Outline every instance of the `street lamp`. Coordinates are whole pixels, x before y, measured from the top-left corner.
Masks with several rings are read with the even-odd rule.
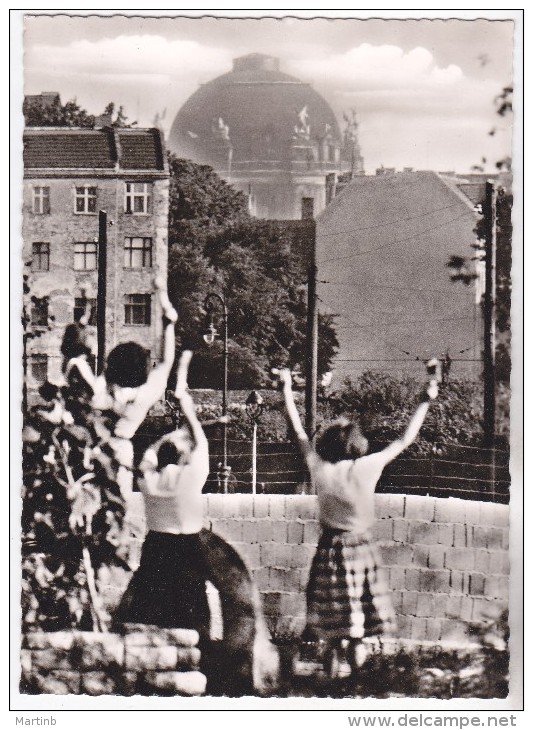
[[[256,495],[257,479],[257,425],[260,417],[264,409],[264,404],[262,396],[256,391],[252,391],[247,398],[245,403],[246,407],[246,411],[253,425],[252,452],[252,494]]]
[[[214,311],[218,305],[222,313],[223,339],[223,385],[222,404],[223,430],[223,473],[227,475],[227,423],[226,419],[227,413],[228,366],[228,313],[224,294],[210,293],[205,297],[204,306],[208,316],[208,323],[206,331],[203,337],[204,341],[209,345],[213,344],[218,334],[214,321]],[[227,477],[224,477],[224,493],[227,493]]]

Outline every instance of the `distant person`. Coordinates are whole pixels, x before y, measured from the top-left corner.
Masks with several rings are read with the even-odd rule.
[[[438,362],[433,360],[428,363],[429,385],[423,391],[421,400],[403,436],[381,451],[367,455],[368,443],[356,421],[339,420],[326,429],[319,439],[314,451],[304,430],[294,401],[290,371],[286,369],[279,371],[289,418],[308,466],[318,499],[321,534],[311,567],[307,590],[307,625],[304,634],[307,638],[326,642],[325,669],[330,676],[336,675],[339,648],[348,641],[348,658],[353,674],[362,662],[362,639],[368,636],[379,635],[392,631],[395,626],[395,616],[381,565],[379,551],[371,532],[374,521],[374,492],[384,467],[414,442],[428,411],[429,403],[438,396]]]
[[[222,462],[217,463],[217,489],[218,493],[225,493],[232,494],[236,492],[237,480],[235,476],[232,472],[232,469],[230,465],[224,466]]]

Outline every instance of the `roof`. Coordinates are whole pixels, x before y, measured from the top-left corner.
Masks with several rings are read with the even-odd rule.
[[[373,176],[355,176],[317,218],[317,257],[320,299],[325,310],[338,316],[336,323],[340,346],[335,366],[339,378],[369,369],[422,374],[418,360],[448,351],[456,364],[453,369],[477,370],[481,349],[480,309],[476,304],[477,287],[451,281],[448,263],[451,256],[458,255],[470,260],[474,254],[476,214],[472,202],[452,179],[430,171],[419,171]]]
[[[108,127],[100,129],[56,128],[29,128],[24,131],[24,169],[78,170],[93,169],[105,171],[127,170],[165,171],[165,155],[161,132],[156,129],[117,129]]]
[[[339,145],[341,137],[336,118],[328,103],[308,84],[278,70],[278,59],[260,54],[251,54],[235,60],[233,70],[201,86],[185,103],[178,112],[171,129],[168,143],[170,148],[179,155],[219,167],[220,158],[215,151],[222,146],[219,131],[225,124],[228,144],[232,149],[232,159],[234,164],[252,161],[284,161],[289,158],[299,114],[306,108],[310,141],[316,141],[328,135]]]

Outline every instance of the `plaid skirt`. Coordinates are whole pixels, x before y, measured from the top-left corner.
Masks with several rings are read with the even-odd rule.
[[[395,628],[395,617],[389,592],[385,580],[378,546],[368,533],[361,535],[327,528],[323,528],[312,564],[307,589],[307,623],[306,634],[322,640],[353,638],[357,639],[392,632]]]

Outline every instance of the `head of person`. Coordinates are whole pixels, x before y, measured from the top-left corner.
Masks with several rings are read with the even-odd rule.
[[[68,325],[65,329],[61,346],[61,352],[63,356],[63,368],[65,368],[69,360],[83,355],[88,356],[92,354],[91,339],[86,328],[76,322]]]
[[[178,464],[183,465],[188,463],[193,446],[191,437],[187,429],[180,429],[162,440],[157,451],[158,464],[158,468],[162,470],[165,466]]]
[[[126,388],[136,388],[146,383],[150,366],[149,351],[136,342],[126,342],[118,345],[109,353],[106,365],[106,380],[108,384],[115,385]]]
[[[340,419],[328,427],[319,438],[315,449],[322,460],[334,463],[345,460],[352,460],[360,457],[366,454],[368,449],[368,442],[362,431],[358,422],[345,419]]]

